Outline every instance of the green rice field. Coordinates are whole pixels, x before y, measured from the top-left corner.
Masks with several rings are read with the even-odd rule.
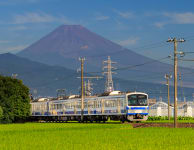
[[[78,123],[36,123],[14,124],[6,124],[0,125],[0,150],[29,150],[33,149],[42,150],[65,150],[63,149],[72,150],[76,149],[81,150],[104,150],[158,150],[168,150],[166,149],[175,150],[190,150],[194,149],[194,129],[190,128],[176,128],[178,129],[170,128],[134,128],[129,124],[122,124],[115,122],[102,124],[92,123],[86,123],[82,124]]]

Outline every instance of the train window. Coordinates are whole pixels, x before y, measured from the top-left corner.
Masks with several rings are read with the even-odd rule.
[[[62,109],[62,104],[56,104],[56,106],[57,108],[55,109]]]
[[[116,100],[112,101],[112,107],[115,107],[116,105],[116,101],[114,101]]]
[[[94,106],[93,107],[94,103],[93,101],[88,101],[88,106],[89,108],[93,108]]]
[[[115,103],[117,102],[114,100],[106,100],[105,103],[105,107],[115,107],[117,105]]]
[[[88,107],[87,102],[84,102],[84,108],[87,108]]]
[[[99,108],[99,101],[96,101],[96,108]]]
[[[109,107],[109,103],[106,99],[105,103],[105,107]]]
[[[100,108],[99,107],[100,102],[98,101],[97,100],[96,108]]]
[[[90,104],[90,107],[93,108],[94,108],[94,102],[93,100]]]
[[[97,101],[96,108],[101,108],[101,101]]]
[[[70,109],[71,107],[70,108],[70,103],[65,103],[65,107],[66,109]]]
[[[94,101],[94,108],[96,108],[97,101]]]
[[[119,103],[120,101],[120,106],[123,107],[124,106],[123,99],[119,98],[118,101]]]
[[[81,108],[81,103],[79,102],[77,102],[77,108]]]
[[[136,94],[132,95],[129,95],[128,98],[128,105],[131,106],[146,106],[147,104],[147,96],[145,95],[141,95]]]

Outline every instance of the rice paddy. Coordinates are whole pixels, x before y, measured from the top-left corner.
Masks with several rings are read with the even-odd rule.
[[[129,124],[121,124],[116,122],[116,123],[97,124],[83,123],[85,124],[75,123],[34,123],[16,124],[12,124],[0,125],[0,150],[29,150],[33,149],[40,150],[62,150],[66,149],[71,150],[75,149],[84,150],[95,150],[99,149],[110,150],[116,149],[117,150],[135,150],[151,150],[155,149],[160,150],[166,149],[175,150],[194,149],[194,129],[190,128],[176,128],[178,129],[170,128],[134,128]]]

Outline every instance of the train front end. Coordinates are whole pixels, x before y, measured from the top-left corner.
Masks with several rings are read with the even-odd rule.
[[[148,95],[144,93],[143,93],[133,92],[135,93],[130,93],[126,95],[127,103],[126,109],[127,113],[127,120],[130,121],[146,121],[148,118],[148,108],[149,110],[148,103]]]

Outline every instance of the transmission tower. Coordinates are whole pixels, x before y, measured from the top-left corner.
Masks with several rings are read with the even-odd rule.
[[[111,69],[117,69],[113,67],[112,68],[112,64],[114,64],[117,62],[112,62],[110,56],[108,56],[108,60],[104,61],[103,60],[103,64],[107,64],[107,65],[103,67],[103,72],[104,70],[103,74],[106,74],[106,81],[105,88],[105,92],[110,92],[114,91],[113,81],[112,78],[112,74],[116,73],[111,71],[113,70]],[[107,71],[104,71],[105,70]]]
[[[90,96],[91,96],[93,92],[93,87],[92,89],[93,82],[92,84],[91,80],[88,79],[88,82],[85,82],[84,86],[85,88],[85,95]]]

